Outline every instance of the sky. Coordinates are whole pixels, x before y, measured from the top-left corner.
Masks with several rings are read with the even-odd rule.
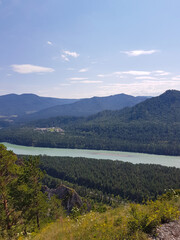
[[[157,96],[169,89],[180,90],[180,11],[180,0],[174,0],[52,0],[0,0],[0,95],[12,93],[20,94],[25,93],[33,93],[40,96],[62,98],[87,98],[95,96],[106,96],[123,93],[135,96]]]

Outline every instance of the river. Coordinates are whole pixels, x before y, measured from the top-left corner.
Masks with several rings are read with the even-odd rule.
[[[134,164],[140,163],[147,164],[159,164],[164,166],[180,168],[180,156],[169,156],[161,155],[147,154],[141,153],[127,152],[115,151],[97,150],[75,149],[69,149],[51,148],[33,147],[29,147],[11,144],[9,143],[3,143],[7,148],[8,150],[12,150],[15,154],[26,155],[38,155],[59,156],[80,157],[90,158],[101,159],[117,160],[126,162],[130,162]]]

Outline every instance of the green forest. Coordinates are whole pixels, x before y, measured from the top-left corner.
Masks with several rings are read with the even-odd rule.
[[[60,214],[62,214],[61,202],[55,198],[48,199],[46,194],[41,191],[42,187],[42,179],[44,179],[44,175],[43,171],[39,167],[39,157],[29,157],[25,160],[26,159],[19,158],[11,151],[7,151],[4,145],[0,144],[0,214],[0,238],[7,239],[17,239],[18,233],[22,232],[26,236],[28,232],[36,231],[44,224],[55,219]]]
[[[37,121],[26,123],[22,122],[11,127],[0,129],[0,141],[29,146],[68,148],[95,149],[112,150],[140,152],[167,155],[180,155],[180,109],[179,105],[180,99],[180,92],[175,90],[173,91],[168,91],[157,97],[151,98],[130,108],[125,108],[118,111],[104,111],[88,117],[66,117],[68,116],[45,119],[40,119]],[[48,128],[57,127],[63,129],[63,133],[40,131],[36,131],[37,126],[39,128]]]
[[[108,240],[112,239],[147,240],[149,236],[155,234],[158,225],[178,219],[180,214],[178,210],[180,206],[179,190],[173,190],[180,188],[180,169],[164,167],[157,165],[146,165],[140,164],[136,165],[115,161],[78,158],[65,158],[42,156],[17,156],[11,151],[7,151],[6,147],[0,144],[0,239],[4,240],[47,239],[61,239],[65,240],[70,239],[104,239]],[[76,207],[72,208],[70,213],[66,211],[62,202],[68,201],[67,197],[71,196],[75,193],[74,189],[70,188],[70,195],[61,200],[55,195],[50,197],[42,190],[46,187],[57,188],[61,183],[74,186],[84,203],[81,208]]]
[[[107,124],[103,123],[91,124],[92,123],[77,124],[73,126],[63,126],[63,124],[47,124],[46,127],[58,127],[63,128],[64,134],[52,132],[39,132],[35,131],[35,127],[21,127],[5,128],[0,130],[0,142],[7,142],[21,145],[58,148],[69,148],[92,149],[114,150],[123,151],[141,152],[165,155],[180,155],[180,123],[168,124],[145,122],[122,123],[118,121],[115,125],[111,122]],[[44,127],[44,125],[39,124],[38,127]]]
[[[148,199],[155,199],[159,195],[163,194],[167,190],[172,188],[176,189],[180,188],[180,169],[161,166],[160,165],[146,164],[132,164],[119,161],[101,160],[82,158],[58,157],[40,156],[41,169],[45,170],[48,175],[54,178],[74,184],[74,188],[82,195],[86,197],[95,196],[91,193],[94,191],[99,191],[99,200],[107,202],[112,196],[116,196],[121,200],[128,200],[138,202],[142,202]],[[45,184],[55,187],[55,180],[52,179]]]

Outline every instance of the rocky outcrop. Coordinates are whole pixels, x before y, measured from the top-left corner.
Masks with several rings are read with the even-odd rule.
[[[180,220],[176,220],[178,221],[174,221],[169,223],[164,224],[160,226],[156,229],[156,234],[157,236],[153,238],[149,238],[152,240],[152,239],[159,240],[180,240]]]
[[[49,198],[51,198],[51,196],[55,195],[60,199],[62,200],[62,205],[64,206],[68,213],[71,211],[73,207],[77,207],[80,208],[83,204],[83,203],[80,197],[75,190],[72,189],[64,185],[61,185],[55,189],[50,189],[47,187],[46,187],[42,190],[45,192],[47,192]]]

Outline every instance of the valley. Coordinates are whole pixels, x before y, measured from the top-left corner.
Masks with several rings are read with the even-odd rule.
[[[0,142],[7,142],[19,145],[40,147],[63,148],[86,149],[107,150],[146,153],[164,155],[171,155],[180,156],[180,91],[173,90],[169,90],[159,96],[151,98],[139,103],[132,107],[126,107],[121,110],[106,110],[90,116],[85,117],[69,116],[61,116],[45,119],[40,119],[28,122],[24,122],[12,124],[11,126],[0,129]],[[62,128],[65,134],[59,134],[58,132],[44,131],[35,131],[36,128]]]
[[[39,111],[21,115],[21,117],[9,115],[7,119],[1,117],[0,141],[1,155],[0,161],[8,160],[10,165],[0,164],[0,176],[5,185],[0,186],[0,192],[13,211],[9,213],[0,205],[3,214],[0,218],[0,235],[5,239],[5,235],[15,240],[21,231],[25,231],[19,239],[25,239],[26,231],[30,231],[30,239],[44,239],[44,236],[40,229],[46,233],[45,239],[49,239],[56,237],[51,231],[51,227],[62,239],[67,239],[69,233],[77,239],[82,239],[82,235],[88,237],[92,234],[84,228],[89,218],[93,219],[89,225],[92,232],[101,239],[103,232],[106,240],[111,239],[114,233],[114,239],[122,238],[133,239],[147,239],[156,232],[156,227],[163,223],[178,219],[179,215],[180,163],[180,92],[175,90],[169,90],[157,97],[147,98],[132,106],[127,106],[121,109],[101,109],[92,107],[92,99],[86,99],[64,105],[60,105]],[[60,217],[66,226],[63,231],[55,230]],[[81,232],[79,238],[73,230],[75,225],[77,230]],[[68,109],[72,115],[64,115],[63,109]],[[106,102],[115,97],[98,98]],[[4,175],[4,166],[9,173]],[[76,225],[78,221],[82,221],[82,225]],[[8,176],[11,182],[4,181]],[[96,109],[93,114],[88,110]],[[79,106],[81,111],[77,111],[76,106]],[[84,109],[80,107],[83,101]],[[53,114],[48,115],[53,108]],[[46,213],[48,208],[51,213]],[[19,225],[19,220],[24,223]],[[93,100],[94,105],[98,102]],[[51,236],[47,238],[49,232]],[[97,232],[95,226],[98,226]]]

